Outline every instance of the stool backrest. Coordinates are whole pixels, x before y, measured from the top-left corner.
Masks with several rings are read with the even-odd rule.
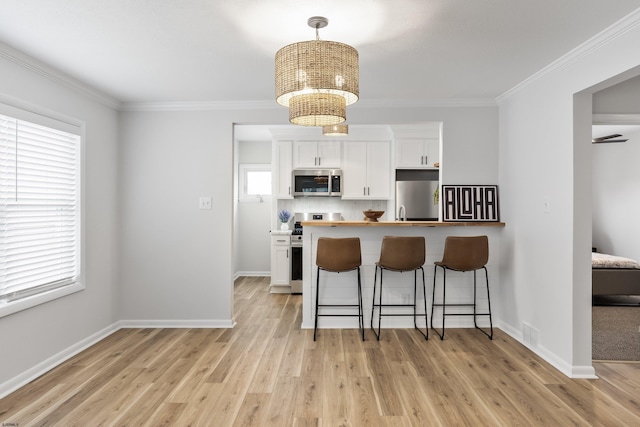
[[[443,258],[440,264],[444,265],[448,268],[460,271],[470,271],[479,269],[485,266],[488,261],[489,253],[488,239],[487,236],[448,236],[445,241]]]
[[[426,246],[424,237],[384,236],[382,241],[380,259],[377,265],[391,270],[404,271],[409,271],[417,269],[424,265]]]
[[[353,270],[361,266],[361,254],[360,239],[356,237],[352,238],[334,238],[320,237],[317,242],[316,265],[322,269],[334,272],[343,272]]]

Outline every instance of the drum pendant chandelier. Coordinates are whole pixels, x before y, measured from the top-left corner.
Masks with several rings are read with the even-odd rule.
[[[358,52],[351,46],[337,42],[319,40],[318,29],[327,26],[328,20],[323,17],[312,17],[308,19],[308,26],[316,29],[316,40],[305,41],[291,44],[280,49],[275,56],[275,68],[276,100],[278,104],[289,108],[289,119],[291,123],[304,126],[322,126],[339,124],[346,120],[346,106],[355,103],[359,96],[358,81],[359,77]]]
[[[324,126],[322,128],[322,132],[324,136],[344,136],[348,135],[348,131],[349,127],[347,124],[340,124],[336,125]]]

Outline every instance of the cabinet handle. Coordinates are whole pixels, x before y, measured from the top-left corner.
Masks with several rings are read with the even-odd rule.
[[[321,157],[318,157],[318,166],[321,166]]]
[[[278,239],[277,238],[277,242],[283,242],[283,243],[287,241],[283,239],[284,240]]]
[[[366,195],[366,187],[363,187],[363,195]]]
[[[367,195],[370,195],[370,187],[367,187]]]
[[[423,157],[425,158],[424,163],[426,166],[428,163],[428,156],[426,155]]]
[[[286,257],[289,258],[289,249],[287,249],[286,253]]]
[[[424,163],[424,156],[421,156],[421,165],[425,164]]]
[[[288,195],[291,195],[291,188],[289,185],[288,190]]]

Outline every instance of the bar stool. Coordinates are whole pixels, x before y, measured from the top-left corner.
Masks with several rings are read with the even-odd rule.
[[[493,334],[489,288],[488,273],[486,267],[488,260],[489,253],[488,240],[487,236],[460,237],[448,236],[445,241],[444,252],[442,261],[435,262],[434,271],[434,282],[432,300],[431,327],[443,341],[445,330],[445,316],[461,316],[470,315],[474,316],[474,326],[485,334],[489,339],[493,339]],[[474,297],[473,304],[446,303],[445,297],[446,291],[446,269],[463,272],[473,271],[474,275]],[[476,295],[476,271],[484,268],[486,281],[488,308],[488,312],[478,313],[476,305],[477,300]],[[435,304],[436,282],[436,275],[438,266],[443,269],[443,296],[441,304]],[[434,328],[433,323],[434,307],[442,307],[442,335]],[[477,325],[477,316],[489,316],[490,331],[489,333]],[[473,307],[473,313],[446,313],[446,307]]]
[[[317,246],[316,263],[317,267],[315,309],[314,342],[316,338],[318,322],[318,317],[323,316],[344,317],[357,316],[359,320],[359,328],[364,342],[364,326],[362,300],[362,294],[360,270],[361,262],[361,250],[359,238],[330,238],[322,237],[318,239]],[[338,273],[357,270],[357,278],[358,304],[319,304],[320,282],[320,270]],[[358,314],[320,314],[319,309],[325,307],[347,307],[358,308]]]
[[[384,236],[382,242],[380,258],[376,265],[374,280],[373,299],[371,319],[371,328],[374,332],[378,340],[380,339],[381,325],[381,317],[386,316],[414,316],[414,327],[428,340],[427,306],[426,299],[426,291],[423,266],[425,261],[425,248],[426,246],[424,237],[412,237]],[[414,287],[413,304],[382,304],[382,296],[383,274],[384,269],[395,272],[403,272],[414,271]],[[417,325],[417,273],[418,269],[422,271],[423,290],[425,325],[425,334]],[[383,313],[383,307],[413,307],[413,314],[395,312],[391,313]],[[380,271],[380,290],[378,302],[376,305],[376,293],[377,275],[379,269]],[[378,311],[378,330],[376,331],[373,324],[374,320],[374,312],[377,307]]]

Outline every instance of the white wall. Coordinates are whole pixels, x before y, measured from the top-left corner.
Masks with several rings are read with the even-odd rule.
[[[637,224],[640,207],[640,168],[637,163],[640,158],[640,129],[633,132],[624,132],[624,137],[629,139],[627,143],[592,144],[593,158],[593,246],[597,247],[599,252],[607,253],[630,258],[640,260],[640,228]]]
[[[503,214],[506,222],[503,245],[502,304],[504,327],[516,336],[521,333],[524,321],[537,332],[531,346],[569,375],[589,375],[593,373],[591,366],[591,295],[590,276],[591,222],[591,94],[603,87],[592,87],[640,64],[637,47],[640,43],[640,29],[637,13],[623,23],[626,31],[613,31],[604,35],[585,49],[575,52],[559,66],[549,68],[502,98],[500,102],[500,178]],[[549,199],[550,211],[544,212],[544,201]],[[619,76],[616,82],[632,76]]]
[[[45,73],[35,72],[18,64],[11,54],[0,56],[0,102],[11,104],[14,97],[20,103],[30,104],[38,110],[48,110],[83,121],[86,125],[84,176],[85,260],[85,290],[5,317],[0,318],[0,335],[2,343],[2,362],[0,366],[0,395],[50,366],[45,361],[58,360],[69,348],[91,339],[90,337],[113,324],[115,317],[114,301],[116,297],[115,278],[117,270],[116,258],[117,244],[117,114],[113,109],[95,101],[73,90],[52,72],[50,79]],[[14,52],[18,60],[24,56]]]
[[[238,230],[236,235],[237,255],[235,262],[235,275],[270,275],[270,242],[271,220],[271,198],[265,198],[262,203],[257,200],[247,201],[240,201],[237,206],[237,221]],[[271,167],[271,140],[267,141],[238,141],[238,164],[265,164]]]
[[[232,122],[212,112],[179,112],[130,112],[122,114],[121,137],[120,175],[123,183],[120,194],[121,208],[121,243],[120,257],[121,269],[120,318],[126,321],[161,323],[165,321],[197,321],[210,326],[230,325],[231,319],[233,163]],[[213,196],[213,210],[200,210],[198,204],[199,196]]]
[[[233,239],[233,147],[232,124],[286,124],[287,110],[275,105],[270,109],[253,110],[153,111],[129,111],[122,114],[122,130],[121,181],[127,183],[121,190],[121,286],[120,317],[133,323],[230,325],[232,321]],[[443,121],[446,132],[443,157],[452,164],[442,182],[452,184],[484,184],[497,182],[498,132],[497,107],[484,107],[387,109],[383,108],[349,108],[350,122],[361,124],[400,124],[430,121]],[[215,202],[213,211],[199,211],[196,200],[202,195],[212,195]]]
[[[623,81],[609,88],[597,92],[593,94],[593,112],[597,114],[640,114],[640,76]]]

